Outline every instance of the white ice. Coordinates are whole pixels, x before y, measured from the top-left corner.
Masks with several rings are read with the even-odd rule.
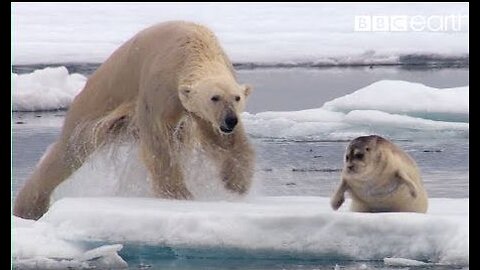
[[[448,114],[457,114],[462,116],[462,122],[468,122],[469,106],[469,87],[444,88],[440,89],[423,85],[424,84],[395,80],[382,80],[371,84],[348,95],[337,98],[324,104],[323,108],[327,110],[343,112],[347,113],[354,110],[377,110],[389,113],[409,115],[413,116],[420,115],[425,117],[437,114],[443,115]]]
[[[421,261],[420,261],[402,258],[384,258],[384,263],[385,265],[394,266],[424,266],[429,264]]]
[[[187,170],[185,182],[195,197],[195,201],[181,201],[158,199],[151,194],[146,172],[138,157],[136,144],[123,144],[114,149],[109,148],[101,149],[81,168],[55,190],[49,211],[38,221],[25,220],[15,217],[13,227],[14,246],[13,255],[15,265],[30,266],[46,265],[50,268],[91,266],[95,263],[123,265],[119,252],[122,245],[143,245],[173,248],[176,254],[192,257],[211,256],[221,258],[282,258],[287,257],[301,259],[324,258],[342,260],[385,260],[386,264],[405,264],[413,260],[428,263],[446,265],[469,265],[469,199],[430,198],[428,214],[408,213],[353,213],[349,211],[350,198],[336,213],[329,207],[329,198],[306,196],[284,196],[264,197],[255,185],[251,192],[244,198],[228,196],[228,190],[218,190],[215,186],[215,167],[194,156],[191,167],[203,169],[200,175],[197,169]],[[90,242],[101,247],[93,250],[86,247],[85,242]]]
[[[140,30],[159,22],[170,20],[186,20],[204,24],[213,30],[228,54],[234,62],[263,62],[278,63],[313,62],[325,64],[387,64],[398,63],[401,55],[415,54],[436,55],[440,57],[468,57],[469,21],[469,3],[463,3],[297,3],[278,3],[274,5],[266,3],[187,3],[12,3],[12,10],[12,62],[16,64],[82,62],[103,62],[114,50]],[[430,18],[430,31],[382,32],[354,32],[355,17],[364,15],[379,16],[422,16],[426,20]],[[453,22],[452,18],[441,21],[439,16],[457,15],[459,20]],[[446,31],[438,31],[442,23]]]
[[[382,80],[371,84],[352,93],[327,102],[319,108],[298,111],[264,112],[253,114],[246,112],[242,115],[248,134],[258,137],[297,138],[350,139],[356,136],[375,133],[405,139],[411,138],[448,137],[468,138],[469,124],[469,86],[443,89],[429,87],[419,83],[394,80]],[[67,108],[86,82],[86,78],[78,74],[69,74],[65,67],[40,69],[33,73],[21,75],[12,74],[14,88],[13,95],[13,109],[17,111],[54,110],[60,108]],[[46,116],[33,122],[37,125],[54,126],[61,126],[63,118]]]
[[[328,258],[363,260],[381,260],[385,258],[398,258],[445,265],[469,265],[469,199],[431,199],[428,214],[408,213],[353,213],[348,210],[349,201],[337,212],[330,209],[328,197],[282,196],[277,197],[253,197],[240,201],[180,201],[151,198],[92,197],[76,198],[65,198],[55,202],[47,213],[38,222],[30,222],[14,217],[13,239],[14,243],[13,257],[16,262],[51,259],[92,258],[81,248],[80,241],[99,241],[111,245],[132,243],[166,247],[195,256],[193,251],[212,250],[227,252],[233,250],[228,256],[255,257],[267,253],[270,259],[288,255],[294,258]],[[107,247],[102,247],[100,254],[118,254]],[[215,258],[215,251],[208,254]],[[398,259],[389,263],[399,263]]]
[[[12,73],[11,78],[13,87],[12,92],[12,107],[13,111],[39,111],[63,109],[68,108],[76,95],[82,90],[87,80],[86,77],[80,74],[69,74],[68,70],[61,65],[60,67],[40,69],[28,74],[19,74]]]
[[[244,113],[243,118],[249,133],[254,136],[261,137],[288,138],[303,138],[307,137],[327,139],[350,139],[356,136],[376,133],[401,139],[429,137],[434,136],[439,137],[443,136],[452,137],[468,138],[469,122],[469,86],[444,89],[428,87],[422,84],[395,80],[381,80],[345,96],[340,97],[325,103],[321,108],[287,112],[262,112],[254,114]]]
[[[65,238],[59,237],[56,229],[47,222],[26,220],[13,216],[13,227],[12,234],[13,238],[12,253],[15,266],[21,269],[61,269],[72,268],[76,269],[81,268],[108,267],[123,267],[127,265],[125,261],[118,256],[117,252],[122,249],[122,245],[105,245],[94,249],[88,250],[78,243],[74,243]]]

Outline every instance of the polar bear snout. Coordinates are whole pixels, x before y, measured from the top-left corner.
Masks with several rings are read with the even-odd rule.
[[[232,116],[228,116],[225,118],[225,122],[226,126],[228,129],[232,129],[236,126],[238,122],[238,118],[234,115]]]
[[[233,114],[230,114],[226,116],[223,122],[220,126],[220,130],[224,133],[231,133],[234,129],[238,122],[238,120],[237,116]]]

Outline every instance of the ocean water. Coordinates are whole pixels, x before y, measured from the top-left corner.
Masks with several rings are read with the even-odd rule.
[[[328,205],[328,199],[339,182],[344,150],[350,140],[357,136],[373,133],[387,137],[399,145],[417,161],[429,196],[434,202],[431,212],[433,217],[412,225],[421,234],[438,212],[442,220],[455,220],[454,225],[445,223],[444,228],[459,224],[460,232],[468,234],[469,164],[468,109],[468,89],[461,88],[469,85],[468,68],[411,68],[375,66],[371,67],[295,68],[274,68],[238,69],[239,82],[249,83],[255,87],[243,117],[247,131],[257,153],[254,192],[246,203],[252,207],[233,203],[232,207],[240,207],[239,213],[223,223],[215,224],[215,220],[232,211],[223,207],[231,204],[204,194],[205,208],[193,203],[184,209],[177,205],[155,205],[160,212],[157,222],[164,219],[176,226],[187,220],[185,232],[177,234],[161,225],[157,228],[164,238],[158,239],[154,227],[149,235],[147,220],[144,229],[125,221],[137,217],[142,225],[142,217],[122,215],[111,218],[138,229],[132,235],[142,231],[146,238],[125,239],[130,233],[111,235],[103,231],[119,229],[93,217],[99,214],[91,209],[102,209],[102,198],[117,195],[108,188],[115,186],[115,166],[108,165],[109,156],[101,155],[69,180],[55,198],[54,211],[42,219],[43,223],[25,225],[23,220],[18,221],[18,231],[38,236],[53,235],[63,242],[57,246],[72,245],[72,254],[102,246],[106,247],[95,257],[78,263],[73,255],[65,255],[64,259],[39,251],[33,242],[26,241],[23,249],[17,250],[17,266],[28,268],[34,265],[50,268],[59,266],[79,268],[109,262],[119,267],[126,267],[115,257],[115,253],[133,269],[148,267],[163,269],[397,269],[395,265],[405,267],[409,264],[399,259],[383,260],[396,256],[428,263],[414,267],[429,269],[468,269],[468,239],[459,234],[452,250],[457,250],[461,255],[440,252],[452,243],[444,243],[440,235],[451,231],[439,231],[438,240],[428,240],[423,248],[412,248],[413,252],[402,251],[402,245],[370,239],[371,243],[392,248],[384,252],[359,252],[361,241],[351,241],[354,251],[334,246],[339,243],[318,247],[316,242],[309,242],[305,232],[312,235],[329,227],[324,220],[334,219]],[[13,198],[46,149],[59,135],[65,110],[31,112],[13,112],[13,167],[12,194]],[[384,110],[381,104],[374,103],[359,109],[357,105],[371,100],[369,94],[389,86],[414,91],[407,97],[396,97],[395,103],[402,104],[401,112]],[[87,78],[93,69],[82,69],[83,64],[68,66],[70,72],[41,75],[35,79],[45,85],[54,80],[56,87],[51,93],[69,87],[70,83],[57,83],[71,77],[73,71]],[[257,227],[273,231],[272,238],[292,234],[293,239],[287,238],[262,247],[257,240],[239,240],[246,235],[235,234],[236,230],[254,231]],[[77,220],[78,227],[69,227],[76,215],[83,220],[97,221],[96,226],[104,229],[86,235],[66,236],[74,232],[88,231],[89,225]],[[375,224],[384,220],[365,221],[368,226],[350,233],[357,236],[377,230]],[[14,66],[19,75],[35,70],[43,70],[44,66]],[[76,197],[92,207],[79,214],[77,201],[69,201],[69,197]],[[238,219],[244,219],[247,210],[253,212],[252,223],[234,225]],[[433,91],[429,99],[435,100],[434,107],[422,102],[422,92]],[[451,89],[454,97],[442,102],[443,89]],[[264,209],[262,198],[268,202],[273,198],[280,198],[284,204],[276,202]],[[162,214],[161,209],[178,209],[186,216],[181,217],[169,212]],[[423,109],[409,108],[409,103],[425,104]],[[98,208],[88,196],[99,196]],[[134,212],[147,206],[146,202],[140,201]],[[349,105],[349,99],[355,93],[356,106]],[[126,188],[121,195],[131,196],[134,192]],[[403,220],[390,221],[393,226],[402,225]],[[196,230],[202,223],[206,229],[193,234]],[[408,234],[399,232],[398,237],[409,239]],[[231,244],[227,235],[238,235]],[[448,204],[455,210],[450,213],[444,209]],[[298,209],[288,210],[290,204],[297,205]],[[467,210],[457,218],[453,213]],[[320,242],[327,237],[328,233],[318,238]],[[413,220],[417,217],[406,216],[405,220]],[[220,234],[226,225],[225,238]],[[132,197],[127,204],[136,204]],[[64,101],[53,99],[56,105]],[[200,209],[211,209],[202,214]],[[342,212],[349,212],[345,205]],[[126,157],[126,163],[134,162]],[[302,226],[308,229],[302,234]],[[265,233],[260,229],[258,237]],[[466,100],[461,96],[467,92]],[[275,220],[281,224],[273,225]]]

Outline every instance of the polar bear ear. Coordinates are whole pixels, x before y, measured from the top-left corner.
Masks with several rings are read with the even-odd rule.
[[[244,84],[241,86],[243,89],[245,97],[249,96],[252,91],[253,91],[253,87],[247,84]]]
[[[180,86],[179,89],[180,96],[181,95],[185,97],[189,97],[190,93],[192,92],[192,88],[188,86]]]

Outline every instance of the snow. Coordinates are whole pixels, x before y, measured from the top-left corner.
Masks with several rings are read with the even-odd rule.
[[[87,80],[85,76],[78,74],[70,74],[65,67],[61,66],[56,68],[50,67],[35,71],[32,73],[19,75],[12,73],[12,77],[13,91],[12,90],[13,111],[38,111],[62,109],[68,108],[74,98],[83,88]]]
[[[468,20],[469,8],[468,3],[288,3],[278,3],[274,5],[266,3],[187,3],[88,3],[12,3],[13,40],[13,64],[88,62],[101,63],[119,46],[139,31],[154,24],[169,20],[186,20],[204,24],[214,31],[227,53],[234,62],[255,63],[281,63],[288,64],[304,62],[322,65],[355,64],[388,64],[414,62],[418,60],[424,61],[428,58],[438,59],[459,58],[468,61],[469,46]],[[355,16],[394,16],[399,15],[410,16],[459,16],[458,31],[417,31],[395,32],[354,32]],[[415,61],[417,55],[422,56]]]
[[[101,255],[122,266],[121,258],[116,257],[122,245],[136,244],[172,248],[178,255],[195,256],[256,258],[267,254],[271,259],[285,257],[301,259],[340,258],[358,260],[384,260],[386,264],[405,264],[411,260],[446,265],[469,265],[469,199],[451,199],[431,198],[428,214],[408,213],[355,213],[347,211],[350,200],[337,212],[330,209],[329,198],[321,197],[296,196],[263,197],[259,196],[239,201],[180,201],[151,198],[94,197],[88,198],[64,198],[55,202],[44,216],[36,222],[30,222],[14,217],[13,237],[14,243],[13,257],[15,262],[54,260],[86,262]],[[104,247],[91,251],[85,251],[82,245],[85,241],[95,243],[105,243]]]

